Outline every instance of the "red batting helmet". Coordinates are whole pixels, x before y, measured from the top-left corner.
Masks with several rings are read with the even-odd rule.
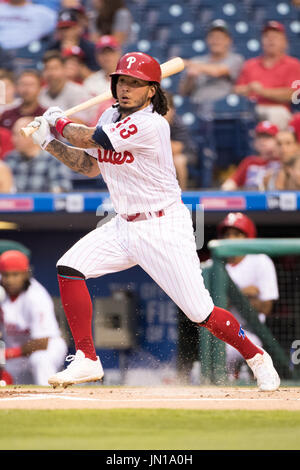
[[[7,272],[11,271],[20,272],[27,272],[29,269],[29,260],[27,256],[23,253],[17,250],[7,250],[1,254],[0,259],[0,272]]]
[[[245,215],[239,212],[236,213],[229,213],[221,223],[217,226],[218,234],[221,237],[223,234],[225,229],[233,227],[239,230],[245,234],[249,238],[256,238],[256,229],[255,225],[252,220]]]
[[[147,81],[161,83],[161,68],[158,62],[152,57],[147,54],[140,52],[130,52],[122,56],[117,64],[116,71],[109,75],[112,77],[111,84],[111,89],[113,97],[117,99],[116,92],[116,87],[117,79],[119,75],[125,75]]]

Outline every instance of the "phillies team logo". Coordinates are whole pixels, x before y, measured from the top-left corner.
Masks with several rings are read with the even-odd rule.
[[[125,60],[128,62],[127,69],[130,69],[132,65],[136,62],[136,58],[134,56],[130,56]]]
[[[134,161],[134,157],[131,152],[127,151],[121,152],[117,152],[110,150],[104,150],[98,149],[98,161],[101,162],[114,164],[121,165],[125,163],[131,163]]]

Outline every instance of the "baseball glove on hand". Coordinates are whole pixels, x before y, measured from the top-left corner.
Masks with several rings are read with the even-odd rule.
[[[28,127],[33,127],[38,129],[32,134],[33,141],[43,149],[45,149],[47,146],[54,138],[51,134],[49,125],[47,121],[44,117],[40,116],[35,118],[32,122],[28,124]]]
[[[57,120],[61,118],[65,118],[66,116],[64,112],[61,108],[54,106],[52,107],[50,107],[43,115],[44,118],[46,119],[50,126],[55,127],[56,123]]]

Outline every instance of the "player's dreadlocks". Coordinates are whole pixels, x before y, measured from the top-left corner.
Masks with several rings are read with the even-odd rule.
[[[156,90],[156,94],[152,97],[151,101],[153,105],[153,112],[156,112],[155,111],[159,114],[163,115],[163,116],[167,114],[169,108],[167,98],[164,91],[162,90],[160,85],[156,82],[150,82],[150,84],[155,86]]]

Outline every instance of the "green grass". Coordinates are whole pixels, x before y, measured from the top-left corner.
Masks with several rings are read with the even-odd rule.
[[[300,412],[278,411],[219,411],[150,409],[100,410],[0,410],[0,450],[7,450],[116,450],[199,450],[203,449],[280,450],[300,449]]]

